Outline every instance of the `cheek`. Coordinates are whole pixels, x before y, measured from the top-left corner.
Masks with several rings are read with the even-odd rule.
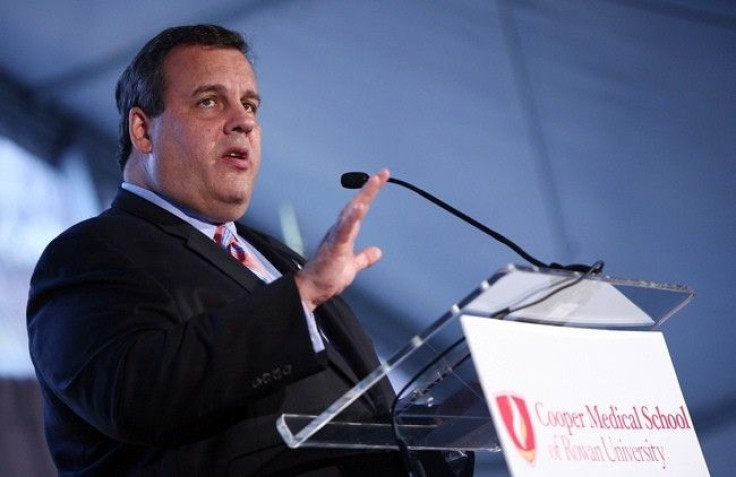
[[[251,149],[254,154],[253,155],[254,162],[257,166],[260,162],[261,158],[261,139],[260,128],[251,132],[250,139],[250,143]]]
[[[165,132],[166,138],[169,145],[172,149],[176,149],[180,153],[182,152],[193,151],[204,146],[213,136],[213,127],[209,124],[198,121],[176,118],[176,120],[169,121],[167,130]]]

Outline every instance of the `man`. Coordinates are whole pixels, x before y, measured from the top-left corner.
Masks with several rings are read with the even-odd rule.
[[[371,343],[346,304],[336,296],[352,282],[357,273],[380,260],[380,249],[371,246],[357,253],[353,250],[360,223],[389,173],[382,170],[348,203],[310,261],[304,260],[272,238],[234,222],[247,210],[261,159],[258,88],[246,45],[238,34],[213,25],[168,28],[146,44],[120,78],[115,96],[121,116],[120,159],[124,182],[110,208],[97,217],[70,228],[47,247],[32,278],[28,309],[30,350],[45,399],[47,439],[54,459],[62,475],[349,475],[405,475],[396,452],[287,450],[276,431],[275,420],[281,413],[318,413],[379,364]],[[388,414],[393,393],[386,383],[352,412],[376,415]],[[442,474],[450,468],[430,454],[429,475]]]

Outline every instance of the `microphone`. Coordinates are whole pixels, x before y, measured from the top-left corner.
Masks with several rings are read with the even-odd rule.
[[[547,264],[530,255],[515,243],[501,234],[495,231],[425,191],[405,181],[391,177],[387,181],[396,184],[406,188],[416,193],[490,236],[510,248],[532,265],[543,268],[566,270],[584,273],[600,273],[603,268],[603,262],[598,262],[593,266],[581,264],[562,265],[558,263],[554,263]],[[359,189],[367,182],[370,177],[366,172],[346,172],[341,177],[341,184],[344,188],[353,189]]]
[[[351,189],[358,189],[362,187],[368,180],[370,176],[364,172],[346,172],[341,177],[341,184],[344,188]],[[392,182],[392,178],[389,178],[389,182]]]

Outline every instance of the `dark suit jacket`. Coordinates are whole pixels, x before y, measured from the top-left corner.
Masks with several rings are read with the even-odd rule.
[[[33,275],[28,306],[30,350],[45,399],[46,436],[54,459],[62,475],[266,475],[283,471],[290,476],[327,462],[349,465],[373,474],[378,467],[383,475],[401,471],[395,453],[371,453],[357,458],[344,451],[287,450],[274,428],[276,419],[283,412],[319,413],[379,363],[372,345],[347,305],[337,297],[318,308],[315,316],[343,357],[313,351],[292,273],[302,259],[276,240],[242,226],[238,231],[285,275],[267,286],[208,238],[172,214],[122,189],[109,210],[64,232],[47,247]],[[386,414],[393,394],[386,384],[352,412]]]

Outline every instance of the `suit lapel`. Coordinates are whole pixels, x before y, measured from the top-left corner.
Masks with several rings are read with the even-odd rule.
[[[194,233],[190,233],[186,239],[186,245],[195,253],[202,257],[245,288],[250,291],[264,284],[259,278],[240,262],[236,260],[228,253],[223,250],[209,238],[195,229],[190,227]]]
[[[254,247],[278,270],[283,274],[289,273],[301,268],[304,263],[304,259],[295,252],[284,245],[280,242],[266,235],[260,233],[251,228],[236,222],[236,227],[239,235]]]
[[[248,290],[251,291],[262,284],[261,280],[249,270],[223,250],[209,238],[187,223],[160,207],[138,196],[120,188],[112,204],[112,209],[119,209],[136,216],[160,228],[163,232],[184,242],[185,246]]]

